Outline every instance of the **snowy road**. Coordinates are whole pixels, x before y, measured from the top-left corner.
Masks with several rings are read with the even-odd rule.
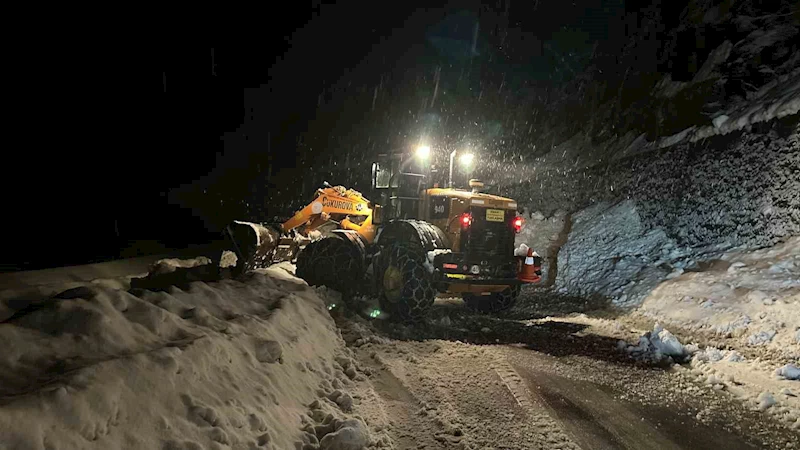
[[[732,430],[720,429],[699,422],[690,414],[691,409],[685,409],[670,405],[646,405],[639,399],[627,398],[625,386],[599,382],[597,373],[577,371],[578,377],[554,373],[549,369],[558,363],[535,353],[517,353],[512,356],[515,369],[524,379],[527,387],[546,409],[564,428],[582,448],[591,449],[652,449],[711,448],[717,446],[733,449],[752,447],[744,443],[743,439]],[[641,379],[653,383],[670,382],[669,377],[660,377],[654,373],[641,372]]]
[[[345,339],[355,348],[359,362],[373,371],[371,379],[375,399],[387,420],[387,426],[397,448],[468,448],[493,449],[568,448],[597,449],[800,448],[798,435],[726,394],[699,383],[688,369],[666,369],[637,364],[614,349],[615,340],[589,332],[584,324],[551,322],[533,325],[472,315],[458,305],[444,302],[433,312],[440,324],[415,327],[379,326],[377,336],[370,338],[363,328],[340,319]]]

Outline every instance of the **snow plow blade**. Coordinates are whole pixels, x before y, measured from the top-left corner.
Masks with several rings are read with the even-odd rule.
[[[230,250],[237,255],[236,272],[243,273],[261,267],[272,265],[274,255],[279,243],[280,233],[276,229],[256,223],[237,221],[225,227],[224,233],[229,243]]]

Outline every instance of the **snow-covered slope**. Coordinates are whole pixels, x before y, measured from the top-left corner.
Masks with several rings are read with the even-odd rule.
[[[179,287],[163,285],[161,291],[115,289],[99,282],[71,289],[21,310],[0,325],[0,449],[104,449],[295,448],[296,444],[325,442],[320,448],[339,449],[348,439],[367,444],[366,428],[361,421],[345,416],[354,403],[345,389],[357,372],[320,295],[326,294],[289,275],[290,267],[280,265],[251,275],[247,280],[191,281]],[[316,400],[316,410],[330,414],[319,434],[300,430],[304,421],[311,422],[309,404]],[[162,262],[160,272],[193,271],[195,280],[204,278],[203,265]],[[146,283],[154,289],[160,277],[152,276]],[[163,271],[164,264],[182,267]]]
[[[800,237],[794,237],[783,243],[770,248],[747,252],[742,251],[725,253],[719,259],[662,283],[647,296],[638,310],[639,314],[698,332],[703,332],[730,341],[730,346],[769,349],[774,353],[796,361],[800,356]]]
[[[793,429],[800,429],[800,404],[798,400],[800,377],[800,237],[793,237],[783,243],[764,249],[747,251],[741,250],[722,253],[719,258],[674,271],[673,276],[649,290],[640,306],[623,319],[637,323],[641,318],[656,323],[656,330],[641,337],[636,345],[621,344],[620,348],[636,358],[660,359],[664,355],[672,356],[676,361],[691,362],[689,369],[702,382],[714,389],[729,391],[752,408],[766,412]],[[662,326],[676,333],[678,338],[663,330]],[[666,338],[660,334],[665,333],[669,346],[660,345]]]
[[[796,169],[800,166],[800,118],[796,115],[763,132],[740,132],[735,136],[715,137],[702,144],[681,145],[658,154],[644,155],[606,167],[602,178],[573,176],[578,186],[548,186],[566,196],[542,207],[541,211],[566,210],[571,212],[546,219],[530,219],[520,237],[528,240],[545,256],[546,268],[557,267],[556,286],[561,292],[571,295],[602,296],[626,307],[635,306],[661,281],[732,249],[751,250],[774,245],[800,233],[800,177]],[[536,244],[548,247],[541,251]]]

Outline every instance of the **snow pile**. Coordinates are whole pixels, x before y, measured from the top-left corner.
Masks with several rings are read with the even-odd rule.
[[[426,259],[423,264],[429,273],[434,273],[435,269],[434,262],[435,257],[442,254],[446,254],[451,253],[451,249],[437,249],[430,251],[428,251],[426,255]]]
[[[724,390],[741,400],[748,408],[768,414],[791,429],[800,429],[800,398],[796,394],[797,377],[800,377],[800,369],[794,364],[789,364],[776,368],[770,363],[759,358],[745,359],[737,350],[721,350],[714,347],[708,347],[693,353],[689,371],[696,376],[697,381],[715,390]]]
[[[345,363],[348,354],[319,294],[279,266],[258,272],[238,281],[224,279],[210,282],[202,265],[197,262],[162,262],[146,282],[152,287],[162,283],[158,291],[140,289],[118,290],[95,284],[76,287],[17,311],[10,319],[0,324],[0,340],[5,344],[0,356],[0,447],[19,449],[61,448],[80,449],[298,448],[321,437],[321,448],[351,448],[364,442],[349,414],[357,404],[347,391],[359,371]],[[326,432],[314,433],[314,439],[301,429],[304,420],[310,420],[308,404],[325,403],[332,418],[321,417]],[[174,275],[190,271],[197,280],[170,287]]]
[[[652,291],[636,313],[657,321],[704,334],[710,339],[724,339],[729,346],[749,351],[781,355],[785,362],[796,360],[800,355],[800,263],[800,237],[794,237],[781,244],[755,251],[734,251],[723,254],[716,260],[695,263],[692,271],[666,281]]]
[[[712,362],[722,361],[725,357],[725,351],[718,349],[714,347],[708,347],[703,350],[698,350],[693,356],[693,360]]]
[[[156,261],[151,267],[149,271],[150,274],[159,275],[169,273],[173,273],[181,269],[189,269],[206,265],[211,263],[211,260],[206,257],[202,256],[197,258],[187,259],[167,258]]]
[[[347,375],[339,379],[323,380],[319,392],[319,398],[310,403],[308,414],[301,417],[303,434],[302,439],[303,448],[318,448],[322,450],[358,450],[366,448],[392,448],[391,438],[377,429],[373,432],[362,417],[349,414],[353,412],[357,398],[362,398],[360,391],[351,394],[343,390],[342,386],[353,386],[353,380],[365,381],[364,370],[356,361],[351,350],[345,349],[344,353],[336,357],[333,364],[338,372]],[[367,383],[368,389],[372,386]]]
[[[797,362],[800,358],[800,343],[797,335],[800,328],[800,237],[793,237],[780,244],[754,251],[738,250],[720,254],[716,259],[696,262],[688,267],[689,271],[662,283],[650,293],[633,316],[640,316],[686,332],[713,345],[692,353],[691,368],[700,381],[713,388],[729,391],[742,400],[751,408],[773,415],[788,426],[800,429],[800,398],[796,396],[796,385],[800,372]]]
[[[786,365],[776,370],[776,375],[777,375],[789,380],[800,380],[800,367],[794,364],[786,364]]]
[[[646,333],[639,338],[639,342],[635,345],[628,344],[624,341],[619,341],[618,348],[627,353],[634,359],[657,364],[664,363],[684,362],[690,357],[693,352],[697,351],[697,347],[692,345],[685,346],[669,331],[656,324],[653,330]]]
[[[777,333],[775,330],[768,330],[766,331],[760,331],[748,337],[747,342],[750,345],[756,346],[757,345],[763,345],[771,342]]]
[[[728,350],[722,349],[722,350],[712,346],[708,346],[708,347],[694,351],[690,347],[690,352],[692,355],[692,363],[704,362],[707,363],[714,363],[722,361],[731,362],[731,363],[742,362],[746,360],[737,350]]]
[[[757,397],[759,411],[765,411],[778,403],[772,394],[768,392],[763,392]]]
[[[93,286],[102,286],[112,289],[129,289],[131,276],[142,276],[148,273],[149,269],[160,260],[161,256],[153,256],[85,265],[29,271],[5,273],[0,273],[0,323],[13,315],[18,311],[32,306],[46,299],[66,290],[89,284]]]

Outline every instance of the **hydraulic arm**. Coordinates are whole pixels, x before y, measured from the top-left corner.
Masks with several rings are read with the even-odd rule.
[[[338,230],[351,230],[357,233],[367,242],[374,242],[376,231],[373,222],[373,211],[368,200],[364,198],[360,192],[340,186],[332,186],[326,182],[322,188],[317,189],[312,201],[293,215],[290,219],[274,228],[255,223],[236,221],[225,229],[231,240],[233,250],[244,262],[241,266],[243,271],[256,265],[262,266],[282,261],[292,261],[301,247],[312,241],[311,233],[321,228]]]
[[[283,234],[296,230],[302,235],[307,236],[309,232],[315,230],[321,226],[332,221],[338,224],[338,228],[356,231],[370,243],[374,238],[375,232],[372,220],[373,211],[370,207],[370,202],[357,191],[339,186],[331,186],[326,183],[326,187],[317,190],[313,201],[295,213],[295,215],[281,225]]]

